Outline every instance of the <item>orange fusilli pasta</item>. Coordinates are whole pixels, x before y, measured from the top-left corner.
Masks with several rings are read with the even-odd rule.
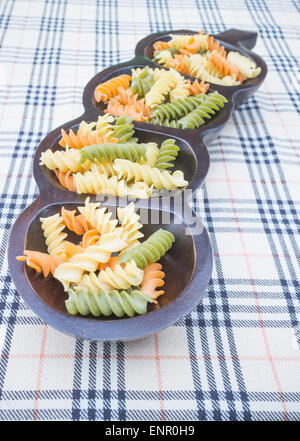
[[[61,129],[62,138],[59,142],[59,146],[66,147],[67,145],[72,148],[79,149],[85,146],[97,144],[108,143],[118,143],[118,138],[112,138],[108,139],[105,137],[100,136],[100,134],[93,130],[89,131],[85,130],[79,128],[76,135],[72,129],[70,129],[68,135],[64,129]]]
[[[58,170],[54,170],[55,173],[59,181],[62,186],[70,191],[76,192],[77,191],[76,186],[73,175],[71,170],[64,172]]]
[[[86,232],[91,229],[91,227],[89,223],[86,219],[82,214],[76,215],[75,216],[76,210],[67,210],[63,207],[62,206],[61,215],[65,224],[69,230],[74,232],[79,235],[83,235]]]
[[[239,70],[234,66],[225,58],[224,58],[218,53],[212,53],[210,57],[210,61],[218,70],[222,75],[227,76],[227,75],[234,76],[239,81],[240,81],[239,76]]]
[[[209,84],[204,83],[204,81],[201,81],[201,82],[197,79],[196,78],[193,82],[193,84],[189,79],[187,82],[189,89],[189,94],[192,95],[196,95],[202,93],[206,93],[209,87]]]
[[[153,44],[154,51],[155,50],[159,50],[157,51],[168,49],[170,47],[168,43],[163,41],[158,41]]]
[[[94,94],[95,100],[98,102],[103,101],[107,101],[112,97],[118,94],[118,88],[123,86],[125,90],[126,89],[130,86],[131,76],[129,75],[121,75],[119,76],[111,79],[106,82],[99,84],[96,88]]]
[[[42,272],[44,277],[47,277],[50,272],[53,276],[55,270],[58,265],[66,261],[66,257],[62,255],[60,256],[52,256],[46,253],[38,252],[40,251],[24,250],[24,256],[17,256],[17,260],[21,261],[25,261],[28,266],[34,269],[39,273]]]
[[[150,263],[144,270],[144,274],[143,279],[141,285],[141,292],[150,295],[154,299],[158,298],[161,295],[165,292],[162,290],[157,291],[156,288],[161,287],[165,284],[163,280],[165,274],[162,270],[162,265],[158,263]]]

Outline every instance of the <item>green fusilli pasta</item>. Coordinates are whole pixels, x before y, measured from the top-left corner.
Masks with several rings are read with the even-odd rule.
[[[173,139],[167,139],[167,140],[163,142],[159,150],[158,157],[154,167],[161,169],[165,169],[167,168],[174,167],[174,164],[170,161],[174,161],[178,155],[179,147],[175,145],[175,140]]]
[[[137,93],[139,98],[143,98],[146,94],[151,89],[153,82],[153,75],[149,70],[147,65],[141,72],[138,76],[133,76],[131,86],[131,90],[133,94]]]
[[[169,120],[160,121],[159,119],[155,118],[150,121],[151,124],[156,124],[162,126],[174,128],[180,128],[176,120],[167,121]]]
[[[126,159],[135,162],[142,158],[146,160],[146,154],[147,144],[139,144],[130,142],[128,143],[122,143],[114,144],[114,143],[95,145],[87,146],[80,149],[81,161],[82,162],[86,161],[88,158],[91,162],[95,162],[96,160],[101,161],[104,159],[108,162],[117,158]]]
[[[153,120],[160,121],[160,123],[167,120],[168,121],[176,120],[186,115],[192,111],[203,102],[206,98],[206,94],[199,94],[195,96],[190,96],[184,99],[179,99],[175,102],[172,102],[165,104],[158,105],[152,110],[151,115],[152,118],[151,123],[153,123]]]
[[[219,110],[224,107],[224,103],[228,100],[223,96],[216,91],[205,96],[205,100],[195,109],[182,118],[177,121],[180,128],[187,129],[195,129],[204,124],[205,122],[204,118],[208,119]]]
[[[135,133],[133,124],[132,123],[133,119],[131,117],[127,116],[123,116],[115,119],[115,123],[112,135],[114,137],[119,138],[119,143],[125,143],[129,141],[133,142],[137,142],[137,138],[133,138],[134,133]]]
[[[84,316],[91,314],[96,317],[102,315],[107,316],[114,315],[118,317],[121,317],[125,315],[132,317],[136,314],[145,314],[147,311],[147,303],[153,303],[151,297],[137,290],[120,291],[114,290],[109,293],[102,291],[101,293],[97,294],[84,287],[75,286],[68,290],[69,298],[65,301],[65,305],[68,312],[73,315],[80,314]]]
[[[145,268],[149,262],[152,263],[157,262],[160,258],[164,256],[167,251],[171,248],[173,243],[175,239],[173,234],[167,230],[159,229],[154,233],[145,241],[139,245],[122,253],[119,258],[119,263],[126,263],[132,260],[134,260],[139,268]]]

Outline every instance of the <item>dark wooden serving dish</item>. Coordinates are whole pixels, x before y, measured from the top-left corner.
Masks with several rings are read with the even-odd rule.
[[[81,121],[95,121],[104,108],[93,100],[94,89],[98,84],[122,73],[129,73],[131,68],[149,66],[163,68],[150,61],[152,44],[159,39],[166,39],[169,33],[195,33],[191,31],[180,30],[153,34],[140,41],[136,48],[136,55],[134,59],[108,68],[93,77],[84,89],[83,100],[85,111],[83,115],[55,129],[42,140],[35,154],[33,165],[34,177],[39,187],[40,197],[20,215],[12,228],[8,250],[9,269],[17,290],[31,309],[48,324],[67,334],[88,339],[101,340],[126,340],[140,338],[170,325],[191,311],[199,302],[210,280],[213,260],[210,241],[207,233],[198,218],[197,223],[202,226],[199,235],[189,229],[195,220],[195,213],[187,205],[183,214],[176,204],[185,200],[183,191],[176,191],[171,195],[136,201],[136,206],[143,216],[150,215],[158,217],[160,224],[145,224],[143,231],[146,237],[161,226],[173,232],[176,238],[175,245],[162,260],[166,274],[165,295],[160,298],[158,305],[151,305],[146,315],[120,319],[113,317],[99,318],[72,316],[67,313],[64,304],[66,296],[59,282],[53,279],[44,279],[32,270],[16,260],[16,256],[22,254],[25,248],[46,251],[43,235],[40,226],[39,218],[58,212],[63,204],[67,208],[74,208],[83,203],[87,195],[80,195],[68,191],[61,187],[53,173],[38,164],[41,152],[49,148],[54,150],[59,148],[60,129],[76,128]],[[170,137],[175,138],[181,149],[175,167],[183,171],[190,184],[186,187],[194,191],[201,186],[209,169],[210,159],[205,143],[215,138],[228,120],[234,109],[240,105],[253,94],[262,83],[267,73],[267,67],[260,57],[249,51],[255,45],[257,34],[252,32],[247,32],[231,29],[215,36],[226,48],[236,50],[253,59],[262,70],[258,77],[239,86],[229,87],[211,85],[211,90],[217,90],[228,98],[228,102],[220,112],[202,128],[195,130],[174,129],[151,124],[134,122],[137,135],[142,142],[153,141],[160,143]],[[102,204],[110,209],[116,206],[124,206],[127,202],[124,198],[111,198]],[[170,221],[165,225],[162,215],[170,214]],[[91,201],[96,199],[96,195],[91,195]]]

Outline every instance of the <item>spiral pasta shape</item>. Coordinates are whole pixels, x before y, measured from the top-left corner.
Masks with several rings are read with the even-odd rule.
[[[175,74],[181,75],[177,73],[179,72],[168,70],[170,71],[163,71],[160,77],[153,85],[150,90],[145,96],[146,105],[152,107],[157,104],[160,104],[164,100],[166,95],[175,87],[178,82],[178,76],[177,79]]]
[[[76,135],[72,129],[70,129],[68,135],[63,128],[61,131],[62,137],[60,141],[59,140],[59,145],[65,148],[66,146],[77,149],[81,149],[83,147],[88,145],[99,144],[109,142],[114,142],[114,143],[118,142],[118,139],[110,137],[107,138],[102,136],[95,130],[87,131],[79,127]]]
[[[154,50],[157,50],[158,51],[166,49],[170,47],[169,43],[164,41],[156,41],[153,45]]]
[[[186,186],[188,182],[184,180],[184,176],[182,171],[178,170],[172,173],[165,170],[162,171],[156,168],[153,168],[147,165],[143,165],[126,160],[120,159],[115,159],[113,168],[114,167],[118,174],[119,179],[123,178],[127,181],[134,180],[134,182],[142,181],[148,185],[153,185],[158,189],[162,189],[173,190],[177,188]]]
[[[257,77],[260,73],[261,72],[261,68],[256,66],[256,65],[253,61],[237,52],[231,51],[230,53],[229,51],[227,58],[228,62],[229,62],[239,70],[239,72],[247,78],[253,78]]]
[[[206,93],[209,87],[209,84],[204,83],[204,81],[199,82],[198,79],[195,79],[192,84],[190,80],[187,81],[187,82],[189,90],[189,94],[194,96],[202,93]]]
[[[193,37],[192,35],[176,34],[170,34],[171,39],[168,41],[169,47],[174,47],[178,50],[189,44],[193,41]]]
[[[92,272],[83,276],[78,285],[85,287],[94,292],[99,293],[103,291],[107,292],[111,292],[115,289],[128,289],[132,286],[139,286],[143,280],[144,271],[138,267],[134,261],[130,261],[124,265],[116,264],[113,269],[108,266],[108,267],[101,271],[96,276],[95,272]]]
[[[78,209],[83,216],[84,216],[86,220],[93,228],[97,230],[100,235],[108,233],[114,232],[118,221],[117,219],[111,219],[112,213],[108,211],[106,207],[101,207],[101,203],[99,202],[94,203],[90,202],[90,198],[86,198],[84,206],[77,207]]]
[[[186,80],[184,77],[180,76],[180,77],[178,80],[176,85],[172,91],[171,89],[170,96],[170,101],[172,102],[176,101],[175,102],[179,99],[183,99],[188,97],[189,93],[189,88]]]
[[[231,76],[239,81],[243,81],[244,77],[241,78],[239,75],[239,70],[225,58],[220,55],[219,53],[216,53],[212,52],[209,58],[209,61],[218,69],[219,73],[223,76]]]
[[[95,245],[100,239],[100,234],[98,230],[96,229],[90,229],[90,230],[85,232],[82,238],[81,243],[82,248],[87,248],[88,246]]]
[[[185,50],[189,53],[195,53],[201,50],[202,52],[207,51],[211,52],[214,50],[220,53],[224,57],[226,56],[226,52],[224,46],[221,46],[219,42],[213,39],[213,37],[208,34],[204,34],[204,30],[201,30],[198,34],[190,35],[170,35],[171,39],[168,43],[170,47],[176,47],[177,50]]]
[[[180,128],[176,120],[172,120],[170,121],[166,120],[162,121],[161,120],[157,118],[153,118],[150,122],[153,124],[155,124],[167,127],[176,128]]]
[[[65,229],[65,225],[61,216],[57,212],[57,214],[44,218],[40,218],[42,228],[44,236],[46,239],[47,250],[50,255],[56,255],[60,251],[61,245],[64,240],[68,235],[62,231]]]
[[[129,141],[133,142],[137,142],[137,138],[133,138],[134,133],[134,128],[132,122],[132,118],[128,116],[124,115],[126,116],[121,117],[116,120],[113,132],[113,136],[119,139],[119,143],[124,143]]]
[[[130,143],[106,144],[88,146],[84,147],[80,150],[81,160],[84,164],[88,160],[91,162],[99,161],[100,162],[104,159],[108,162],[114,159],[119,158],[124,159],[128,159],[135,162],[142,158],[146,160],[146,151],[147,145],[134,143],[128,142]]]
[[[162,50],[158,52],[156,52],[154,53],[154,57],[153,61],[157,62],[155,63],[161,64],[167,67],[171,67],[173,61],[173,57],[170,51],[168,50]]]
[[[67,260],[76,254],[81,253],[83,252],[84,248],[79,244],[77,245],[69,241],[64,241],[61,246],[61,249],[57,256],[65,256]]]
[[[131,203],[125,207],[118,207],[117,212],[118,218],[121,223],[121,227],[125,234],[123,239],[127,242],[127,246],[130,247],[137,243],[140,238],[145,235],[139,231],[143,225],[139,221],[140,217],[135,211],[135,207],[133,203]],[[120,237],[123,237],[122,232]]]
[[[63,172],[67,172],[69,169],[73,172],[79,172],[77,171],[87,170],[90,166],[90,161],[80,162],[81,156],[77,149],[68,149],[64,151],[58,150],[53,152],[51,149],[47,149],[46,151],[41,153],[40,161],[40,165],[45,165],[48,169],[53,170],[57,169]]]
[[[143,100],[139,100],[134,104],[124,105],[120,103],[115,99],[111,99],[108,103],[107,107],[104,112],[119,117],[126,115],[132,117],[136,121],[145,121],[149,118],[150,111],[149,107],[145,104]]]
[[[67,261],[57,266],[54,273],[54,277],[62,283],[66,291],[71,283],[78,283],[80,282],[85,271],[93,273],[97,270],[99,263],[106,263],[110,259],[112,252],[116,252],[121,250],[126,247],[127,244],[120,237],[119,232],[114,231],[101,236],[99,242],[94,245],[91,245],[84,249],[82,253],[75,254]]]
[[[118,96],[117,94],[114,98],[120,103],[124,105],[134,105],[139,102],[138,95],[139,94],[134,94],[133,96],[131,89],[127,89],[126,91],[123,87],[120,87],[118,90]]]
[[[153,72],[152,74],[150,70],[147,65],[146,67],[142,69],[138,76],[134,74],[133,73],[131,87],[131,91],[135,94],[137,94],[141,98],[145,97],[146,93],[148,93],[152,86],[154,77]]]
[[[112,97],[118,94],[118,88],[123,86],[125,90],[129,87],[131,79],[131,75],[121,75],[119,76],[111,79],[106,82],[99,84],[96,88],[94,93],[94,97],[97,103],[98,102],[103,101],[107,101]]]
[[[81,173],[79,172],[73,175],[74,183],[77,193],[82,194],[82,193],[101,194],[107,194],[121,197],[130,196],[138,198],[149,198],[153,190],[146,183],[127,185],[126,181],[122,180],[118,180],[116,176],[113,176],[109,178],[104,174],[99,171],[98,167],[95,164],[91,166],[91,170],[85,173]]]
[[[174,164],[171,163],[171,161],[174,161],[178,155],[179,147],[175,145],[175,139],[166,139],[161,145],[158,156],[157,160],[154,166],[155,167],[162,170],[167,168],[174,167]]]
[[[104,137],[107,139],[114,137],[113,133],[114,131],[114,124],[113,126],[114,121],[114,117],[112,115],[104,114],[106,115],[99,116],[95,125],[95,130],[98,134],[99,136]],[[118,138],[117,135],[116,138]]]
[[[183,74],[189,74],[189,68],[184,55],[174,55],[174,57],[173,59],[166,63],[165,64],[166,67],[172,68],[179,72]]]
[[[136,313],[142,315],[147,312],[147,303],[153,303],[153,300],[148,295],[136,290],[128,292],[124,290],[120,291],[114,290],[109,293],[103,292],[97,294],[84,287],[76,287],[68,289],[69,298],[65,301],[65,305],[68,312],[73,315],[80,314],[84,316],[91,314],[97,318],[101,315],[108,316],[114,315],[121,318],[125,315],[132,318]]]
[[[159,153],[159,149],[156,143],[152,142],[148,142],[150,143],[147,143],[146,152],[146,164],[152,167],[153,167],[157,160]],[[145,163],[142,161],[140,161],[140,163]]]
[[[74,175],[73,175],[71,170],[64,172],[55,169],[54,171],[60,183],[63,187],[68,189],[70,191],[77,192],[76,179],[75,181]],[[107,163],[104,159],[101,163],[93,164],[91,166],[92,173],[104,175],[107,177],[109,177],[116,174],[115,170],[112,167],[112,163]]]
[[[172,246],[175,240],[174,234],[166,230],[160,229],[154,233],[145,241],[131,249],[124,251],[119,257],[119,264],[126,263],[133,260],[139,268],[146,268],[149,263],[154,263],[161,259],[165,254]]]
[[[165,274],[162,270],[162,265],[158,263],[150,263],[144,270],[144,276],[141,285],[141,292],[148,295],[153,299],[157,299],[159,296],[164,294],[164,291],[162,290],[157,291],[156,288],[164,286],[164,280]]]
[[[149,74],[153,75],[153,82],[155,82],[160,78],[164,71],[159,68],[148,68],[148,70]],[[137,68],[131,70],[132,76],[133,81],[134,79],[134,78],[139,76],[144,70],[146,68]]]
[[[221,108],[224,107],[224,103],[228,100],[223,96],[216,91],[205,96],[205,101],[201,104],[195,109],[184,117],[177,121],[179,125],[182,128],[194,129],[205,123],[204,118],[211,118],[211,114],[213,114]]]
[[[221,75],[216,67],[212,64],[204,57],[200,55],[196,54],[185,59],[189,66],[190,75],[200,79],[211,83],[230,86],[231,85],[237,85],[241,83],[238,81],[233,77],[228,75],[221,78]]]
[[[55,173],[57,177],[59,182],[62,186],[70,191],[76,192],[77,191],[76,186],[73,175],[71,170],[67,171],[68,172],[63,172],[59,170],[54,170],[54,174]]]
[[[50,273],[53,275],[55,270],[58,265],[62,263],[66,260],[64,256],[53,256],[46,253],[30,250],[24,250],[24,256],[17,256],[17,261],[25,261],[26,265],[34,269],[39,273],[42,272],[45,279]]]
[[[208,48],[209,52],[216,51],[221,54],[222,57],[226,57],[226,51],[224,47],[225,46],[220,45],[219,41],[213,40],[215,39],[211,36],[207,34]]]
[[[177,102],[173,103],[162,104],[157,106],[153,109],[151,113],[151,118],[152,116],[151,122],[157,121],[161,122],[167,120],[169,121],[178,119],[187,114],[196,108],[200,104],[205,100],[205,94],[200,94],[196,96],[191,96],[184,99],[179,99]]]
[[[205,81],[206,81],[206,79],[201,77],[205,74],[216,78],[221,78],[221,75],[217,68],[210,63],[207,59],[207,58],[199,54],[193,54],[195,55],[185,56],[185,58],[186,62],[189,68],[189,73],[193,76],[201,79]]]
[[[69,230],[74,232],[78,235],[83,235],[83,234],[91,229],[91,226],[84,215],[80,214],[75,216],[76,210],[67,210],[63,207],[62,206],[61,213],[62,219],[66,226]]]

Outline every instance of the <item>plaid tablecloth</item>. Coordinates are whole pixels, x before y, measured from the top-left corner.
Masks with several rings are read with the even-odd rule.
[[[202,0],[189,1],[85,0],[7,0],[0,3],[0,34],[1,56],[0,76],[1,208],[0,387],[0,420],[53,420],[145,420],[300,420],[299,238],[300,160],[299,112],[300,104],[299,1],[249,1]],[[78,340],[64,335],[48,326],[32,313],[17,294],[8,271],[6,252],[10,228],[16,218],[39,194],[32,176],[32,159],[39,142],[51,129],[81,114],[83,87],[95,73],[112,64],[132,58],[136,42],[149,33],[174,28],[199,29],[203,27],[212,34],[233,27],[258,31],[259,36],[255,50],[267,61],[269,73],[263,86],[249,101],[236,111],[219,138],[208,146],[211,157],[211,167],[198,203],[200,213],[209,231],[213,247],[214,265],[211,283],[202,301],[193,312],[170,328],[144,339],[127,343],[101,343]]]

